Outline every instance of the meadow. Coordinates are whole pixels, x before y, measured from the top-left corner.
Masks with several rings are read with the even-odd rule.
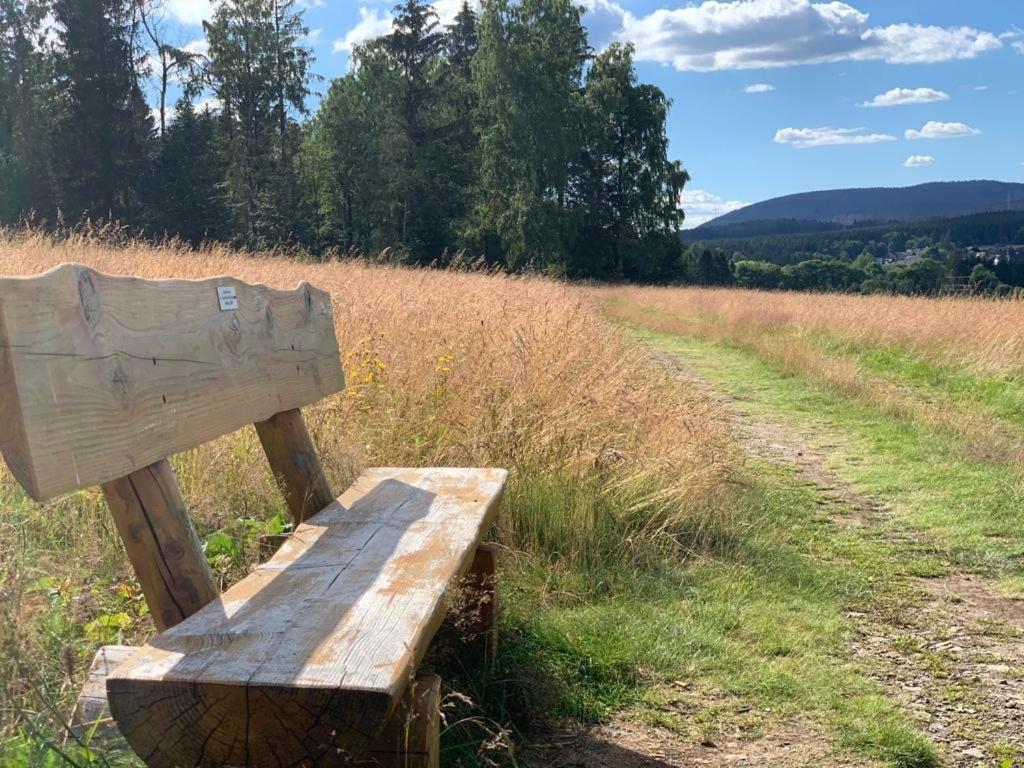
[[[230,273],[249,281],[287,288],[304,279],[331,292],[348,388],[306,414],[330,479],[339,492],[365,465],[502,466],[513,473],[495,538],[502,547],[503,577],[533,606],[609,599],[664,557],[714,536],[728,511],[725,500],[737,462],[723,418],[705,397],[648,364],[643,351],[601,321],[592,302],[572,288],[534,278],[404,269],[353,261],[311,264],[282,256],[244,256],[214,247],[195,254],[173,246],[111,245],[94,237],[55,242],[37,233],[0,234],[0,273],[27,276],[66,261],[83,262],[107,273],[190,278]],[[52,744],[61,742],[61,726],[94,649],[102,642],[142,640],[153,629],[98,489],[77,493],[42,506],[29,503],[6,472],[0,484],[3,513],[0,517],[0,689],[0,752],[17,749],[21,736]],[[279,530],[287,517],[253,430],[249,429],[174,459],[181,485],[212,565],[223,584],[240,577],[255,559],[257,535]],[[551,710],[572,714],[596,706],[574,671],[552,670],[565,679],[566,689],[551,688]],[[587,663],[553,656],[553,664]],[[506,726],[501,704],[498,728]]]
[[[444,765],[563,765],[536,747],[609,723],[628,723],[680,758],[720,759],[727,750],[764,750],[784,737],[800,747],[794,764],[935,767],[945,754],[870,665],[851,650],[865,616],[894,616],[919,606],[914,580],[960,568],[983,571],[1011,592],[1021,587],[1019,516],[1017,374],[1024,363],[1017,304],[778,294],[688,289],[594,288],[478,270],[409,269],[367,259],[310,263],[286,254],[242,254],[214,246],[197,251],[122,241],[108,232],[57,240],[29,230],[0,233],[0,275],[29,275],[70,260],[113,274],[194,278],[225,273],[283,288],[304,280],[330,291],[348,387],[306,413],[330,480],[339,491],[366,465],[490,465],[510,468],[510,485],[492,538],[499,548],[500,652],[490,665],[469,667],[442,642],[428,660],[445,678]],[[139,765],[124,749],[66,739],[63,726],[93,651],[102,643],[140,643],[154,630],[98,488],[40,505],[30,503],[5,471],[0,484],[0,763],[7,765]],[[284,530],[287,516],[253,430],[248,429],[172,459],[209,561],[223,585],[243,576],[257,559],[258,535]],[[735,400],[749,413],[805,425],[822,414],[845,436],[833,469],[849,482],[883,496],[914,482],[914,496],[899,508],[902,522],[932,537],[914,544],[846,526],[825,493],[784,462],[749,453],[736,427]],[[641,765],[654,751],[634,744],[615,753],[623,766]],[[974,504],[971,523],[948,510]],[[1013,755],[993,738],[992,755]]]

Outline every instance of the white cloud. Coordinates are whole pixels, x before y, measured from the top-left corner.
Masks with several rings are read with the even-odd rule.
[[[760,94],[774,91],[775,89],[774,85],[763,83],[755,83],[747,86],[743,89],[745,93],[752,94]]]
[[[183,50],[189,53],[196,54],[204,56],[208,56],[209,50],[209,42],[205,37],[191,41],[182,47]]]
[[[946,122],[928,121],[920,131],[912,129],[905,130],[905,138],[910,140],[927,139],[937,139],[954,138],[980,135],[982,131],[959,122]]]
[[[358,8],[359,19],[355,26],[348,31],[344,37],[334,41],[333,52],[350,52],[356,46],[391,32],[393,16],[390,12],[382,11],[363,5]],[[442,26],[447,26],[453,23],[463,4],[463,0],[434,0],[432,5],[437,15],[438,23]],[[480,0],[470,0],[471,9],[480,11]],[[583,0],[584,4],[606,2],[609,0]],[[324,0],[303,0],[308,3],[322,5]],[[387,2],[389,7],[395,3]]]
[[[614,7],[622,17],[622,27],[617,37],[636,42],[638,58],[673,65],[676,69],[698,71],[764,68],[853,60],[878,60],[893,63],[923,63],[975,58],[978,54],[1003,46],[997,35],[968,27],[951,28],[900,23],[884,27],[870,27],[869,15],[844,2],[813,2],[809,0],[706,0],[700,4],[671,9],[663,8],[638,17],[607,0],[601,0],[605,8]]]
[[[1024,55],[1024,42],[1016,41],[1011,44],[1013,48],[1019,55]]]
[[[213,14],[213,5],[211,0],[168,0],[166,7],[173,17],[183,24],[190,25],[199,25],[205,20],[209,20]]]
[[[446,26],[452,23],[462,7],[463,0],[435,0],[432,4],[438,16],[439,23]],[[480,0],[470,0],[470,6],[475,11],[479,11],[480,7]]]
[[[918,88],[914,89],[902,88],[893,88],[885,93],[875,96],[871,101],[863,103],[859,106],[876,108],[928,103],[944,101],[948,101],[950,97],[948,93],[930,88]]]
[[[201,99],[193,104],[194,111],[198,114],[207,110],[214,112],[220,110],[220,103],[214,96]],[[167,104],[165,108],[165,123],[168,127],[173,122],[177,114],[177,106],[174,104]],[[155,126],[159,131],[159,107],[154,107],[150,113]]]
[[[929,155],[910,155],[903,164],[903,166],[909,168],[926,167],[934,164],[935,158]]]
[[[779,129],[774,138],[775,142],[781,144],[789,144],[797,148],[803,148],[824,146],[855,145],[871,144],[896,140],[895,136],[887,134],[864,133],[865,128],[838,128],[824,127],[820,128],[787,128]]]
[[[725,200],[719,196],[700,189],[684,189],[681,198],[681,203],[686,215],[684,225],[685,229],[693,228],[724,214],[749,205],[749,203],[735,200]]]
[[[989,90],[989,86],[985,85],[975,85],[977,86],[973,86],[973,90],[979,92],[983,92]]]
[[[965,26],[950,28],[906,24],[904,23],[867,31],[864,39],[873,44],[853,58],[861,60],[881,59],[889,63],[903,64],[920,63],[932,63],[976,58],[979,54],[1003,47],[997,35]]]
[[[577,0],[576,4],[584,6],[585,11],[583,22],[587,29],[590,43],[597,51],[602,50],[615,40],[621,38],[621,32],[628,13],[614,0]]]
[[[359,22],[342,38],[335,41],[333,45],[333,52],[350,52],[356,46],[380,36],[387,34],[391,31],[392,19],[390,15],[380,13],[376,10],[365,7],[359,7]]]

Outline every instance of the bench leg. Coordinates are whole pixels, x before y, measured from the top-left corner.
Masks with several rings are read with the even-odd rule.
[[[476,549],[471,567],[464,580],[465,589],[469,600],[465,608],[466,614],[467,636],[472,639],[480,639],[489,659],[493,659],[497,650],[497,638],[496,615],[497,608],[495,582],[497,561],[495,548],[487,545],[479,545]]]
[[[366,768],[439,768],[440,704],[440,676],[428,672],[419,676],[414,680],[380,735],[368,752],[355,760],[354,765]]]

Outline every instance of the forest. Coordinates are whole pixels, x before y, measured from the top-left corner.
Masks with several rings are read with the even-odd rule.
[[[822,223],[793,220],[741,223],[719,228],[701,228],[683,235],[701,237],[686,248],[679,260],[679,280],[687,284],[740,287],[764,290],[851,292],[914,295],[931,295],[951,292],[1001,296],[1018,295],[1024,281],[1024,212],[1010,211],[931,219],[917,222],[892,222],[821,230]],[[746,237],[735,236],[752,229],[775,233]],[[715,239],[725,233],[734,237]]]
[[[1001,211],[908,221],[861,222],[851,226],[842,226],[829,222],[788,219],[749,222],[713,227],[704,227],[684,233],[684,240],[711,242],[729,252],[741,251],[747,258],[783,265],[823,256],[839,257],[843,252],[856,255],[868,248],[877,257],[896,254],[922,244],[957,243],[965,247],[1010,244],[1024,245],[1024,211]]]
[[[336,255],[386,253],[389,259],[410,264],[484,263],[513,271],[527,269],[579,278],[667,280],[678,270],[682,216],[679,199],[688,177],[680,162],[669,159],[665,126],[670,104],[661,89],[637,81],[631,45],[614,44],[597,55],[589,46],[581,9],[568,0],[491,0],[478,15],[466,2],[452,25],[444,27],[424,0],[407,0],[396,6],[392,31],[355,49],[348,74],[326,85],[326,95],[312,110],[318,80],[298,0],[219,0],[201,43],[176,47],[164,41],[156,0],[0,0],[0,225],[32,224],[56,230],[111,223],[135,236],[191,242],[218,241],[240,248],[287,247],[321,260]]]

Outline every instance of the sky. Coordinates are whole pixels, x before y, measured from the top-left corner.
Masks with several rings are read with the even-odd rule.
[[[688,228],[749,203],[797,192],[848,187],[904,186],[931,181],[990,179],[1024,182],[1024,0],[858,0],[822,2],[800,0],[579,0],[587,9],[584,20],[596,51],[617,40],[634,42],[639,79],[658,85],[674,101],[668,124],[671,157],[682,160],[692,178],[682,198]],[[352,46],[389,30],[392,0],[301,0],[316,59],[314,71],[323,78],[313,89],[324,94],[331,79],[347,72]],[[164,0],[167,28],[173,42],[202,50],[202,20],[212,14],[210,0]],[[442,22],[450,22],[463,0],[438,0],[434,3]]]

